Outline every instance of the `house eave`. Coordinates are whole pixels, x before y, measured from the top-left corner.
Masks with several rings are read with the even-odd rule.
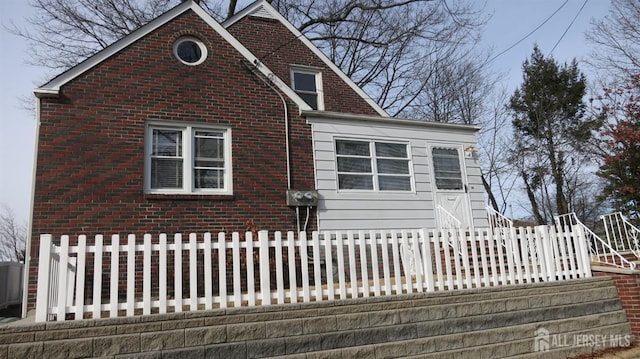
[[[59,88],[38,88],[34,89],[34,95],[38,98],[58,98],[60,93],[60,92]]]
[[[327,120],[331,120],[351,122],[371,122],[392,125],[412,126],[425,128],[442,129],[477,132],[481,129],[480,126],[474,125],[447,123],[419,120],[365,115],[346,113],[341,113],[325,111],[302,111],[302,115],[306,117],[309,123],[316,121],[326,122]]]

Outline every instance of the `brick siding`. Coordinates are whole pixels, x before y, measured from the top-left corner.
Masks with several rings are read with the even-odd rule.
[[[296,230],[295,209],[286,206],[287,177],[285,148],[284,113],[280,97],[245,66],[243,57],[196,15],[189,11],[144,37],[63,86],[59,98],[41,98],[39,137],[28,297],[28,308],[34,308],[40,234],[103,234],[200,232],[243,231],[251,229]],[[175,121],[228,126],[232,132],[233,196],[148,195],[144,193],[144,144],[145,120]],[[315,188],[311,132],[305,118],[298,115],[298,107],[288,100],[291,159],[291,183],[293,188],[306,189]],[[187,35],[197,36],[208,48],[208,59],[199,66],[182,65],[173,55],[172,47],[177,38]],[[345,104],[331,99],[342,96],[343,83],[333,84],[339,77],[325,73],[326,100],[332,110],[346,109],[354,96],[348,97]],[[370,113],[361,102],[351,112]],[[309,221],[309,229],[315,229],[315,210]]]
[[[636,337],[636,341],[640,343],[640,272],[636,271],[627,273],[622,273],[607,271],[598,271],[594,270],[594,276],[607,276],[612,278],[616,285],[621,301],[626,313],[628,321],[631,325],[632,332]]]

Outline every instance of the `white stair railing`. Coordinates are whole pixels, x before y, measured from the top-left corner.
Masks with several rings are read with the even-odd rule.
[[[452,248],[462,256],[462,252],[460,248],[458,248],[454,238],[462,227],[462,222],[458,219],[450,212],[444,208],[440,204],[436,208],[437,224],[443,236],[447,236],[447,242],[451,248]]]
[[[556,225],[561,228],[567,228],[572,229],[576,227],[580,228],[584,233],[588,244],[591,256],[593,261],[620,268],[634,270],[636,267],[636,263],[629,261],[606,241],[602,239],[592,231],[577,218],[576,214],[574,212],[555,217]]]
[[[503,247],[505,248],[507,247],[505,238],[509,235],[513,226],[513,221],[489,206],[487,206],[486,209],[489,222],[490,228],[492,234],[498,236]]]
[[[462,228],[462,222],[451,213],[440,205],[436,207],[437,224],[440,229],[458,229]]]
[[[618,251],[630,251],[638,258],[640,258],[640,230],[632,224],[623,216],[621,212],[616,212],[600,216],[603,223],[605,232],[609,245]]]
[[[486,209],[488,217],[489,223],[491,229],[502,228],[509,228],[509,229],[513,227],[513,221],[499,212],[494,209],[493,207],[487,206]]]

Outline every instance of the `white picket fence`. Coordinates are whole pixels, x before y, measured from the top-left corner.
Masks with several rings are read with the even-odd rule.
[[[288,233],[260,231],[256,234],[218,233],[217,237],[210,233],[169,236],[165,234],[121,237],[115,234],[107,242],[101,234],[88,240],[86,236],[62,236],[55,245],[51,235],[41,235],[36,310],[36,321],[128,316],[219,308],[333,300],[360,297],[380,296],[571,279],[591,276],[588,248],[582,233],[565,232],[554,227],[540,226],[533,228],[514,228],[494,234],[489,229],[467,232],[461,229],[439,231],[433,230],[381,231]]]

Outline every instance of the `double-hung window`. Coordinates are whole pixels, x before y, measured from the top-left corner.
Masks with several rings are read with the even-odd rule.
[[[323,110],[322,85],[321,72],[312,69],[302,68],[294,68],[291,70],[292,84],[293,89],[313,110]]]
[[[343,190],[395,191],[412,191],[411,163],[407,144],[401,143],[355,140],[344,140],[336,140],[335,144],[338,181],[338,189]]]
[[[230,139],[230,130],[226,128],[220,128],[204,126],[182,125],[178,126],[160,123],[151,123],[147,125],[146,138],[145,175],[145,189],[147,193],[180,194],[232,194]]]

